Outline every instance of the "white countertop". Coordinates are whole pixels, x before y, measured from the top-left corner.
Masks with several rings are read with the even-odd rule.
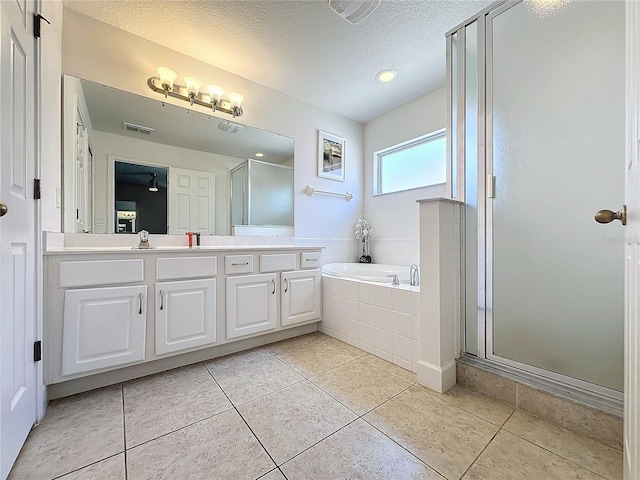
[[[44,252],[45,255],[76,254],[83,254],[87,253],[96,254],[142,254],[165,253],[190,253],[205,252],[212,253],[216,252],[247,251],[289,251],[293,250],[297,251],[320,250],[326,248],[321,246],[276,245],[223,245],[221,246],[196,246],[192,247],[184,246],[160,246],[148,249],[141,249],[129,247],[114,246],[114,247],[103,246],[91,247],[75,247],[53,248],[49,249]]]

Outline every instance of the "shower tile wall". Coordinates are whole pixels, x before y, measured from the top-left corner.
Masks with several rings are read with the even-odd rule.
[[[420,314],[420,293],[366,283],[323,276],[323,320],[319,325],[320,331],[411,371],[415,372],[419,356]]]

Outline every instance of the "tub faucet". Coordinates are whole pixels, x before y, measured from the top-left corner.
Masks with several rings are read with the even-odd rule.
[[[412,264],[410,267],[410,285],[413,286],[418,286],[420,285],[419,272],[418,268],[416,264]]]
[[[385,276],[392,278],[392,285],[395,286],[399,286],[400,284],[399,278],[397,274],[393,274]]]

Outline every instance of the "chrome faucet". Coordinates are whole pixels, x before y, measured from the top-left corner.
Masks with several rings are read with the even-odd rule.
[[[419,272],[418,268],[416,264],[412,264],[410,267],[410,285],[413,286],[419,286],[420,284]]]
[[[149,241],[149,232],[145,230],[142,230],[139,232],[140,242],[138,246],[139,249],[148,249],[150,248]]]
[[[386,275],[387,277],[392,278],[392,285],[395,286],[399,286],[400,284],[399,278],[397,274],[393,274],[389,275]]]

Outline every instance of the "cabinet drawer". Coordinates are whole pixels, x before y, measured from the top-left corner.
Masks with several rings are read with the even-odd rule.
[[[157,259],[156,280],[179,279],[187,279],[203,277],[212,277],[217,275],[217,257],[178,257],[174,258],[161,258]]]
[[[268,254],[260,255],[260,272],[271,272],[283,270],[289,270],[296,269],[296,254],[291,253],[289,254]]]
[[[321,252],[305,252],[301,253],[301,259],[300,268],[317,268],[321,266],[322,262],[322,257]]]
[[[114,284],[120,284],[140,282],[144,281],[144,263],[143,259],[131,259],[125,260],[78,261],[64,262],[60,263],[60,287],[64,288],[73,287],[92,286]]]
[[[253,255],[226,255],[225,258],[225,274],[248,273],[253,273]]]

